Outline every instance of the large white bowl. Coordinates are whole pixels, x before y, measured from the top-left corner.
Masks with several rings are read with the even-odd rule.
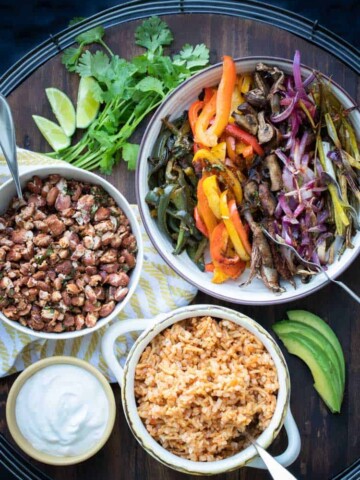
[[[252,304],[263,305],[288,302],[310,294],[324,286],[328,281],[324,274],[315,275],[307,285],[296,279],[296,290],[287,282],[281,281],[286,290],[283,294],[276,294],[266,288],[261,279],[254,279],[251,284],[241,288],[239,284],[245,282],[248,275],[249,269],[236,281],[232,280],[221,284],[211,283],[212,273],[201,272],[185,252],[177,256],[173,255],[173,246],[170,241],[160,230],[155,219],[151,217],[145,198],[148,191],[148,179],[149,165],[148,158],[151,156],[154,144],[159,134],[162,124],[161,119],[169,115],[171,120],[179,117],[198,97],[203,87],[218,85],[222,72],[222,63],[210,67],[186,81],[171,94],[156,112],[152,118],[145,132],[140,148],[136,180],[137,199],[142,219],[147,232],[152,242],[165,261],[181,276],[204,292],[208,294],[226,301],[243,304]],[[238,74],[254,71],[256,64],[261,61],[270,65],[275,65],[281,68],[286,73],[292,73],[292,61],[271,57],[250,57],[236,60],[236,69]],[[351,264],[358,254],[360,249],[360,231],[353,239],[354,248],[346,250],[339,261],[335,261],[328,269],[328,273],[331,278],[337,277]],[[354,102],[340,86],[331,81],[332,89],[343,105],[347,108],[354,107]],[[353,110],[349,116],[356,130],[357,136],[360,137],[360,114],[358,110]],[[311,74],[311,69],[303,66],[301,70],[304,78]]]
[[[125,198],[117,189],[104,179],[95,174],[65,164],[51,167],[40,167],[32,169],[20,175],[20,180],[22,187],[35,175],[44,178],[52,174],[58,174],[65,178],[102,186],[107,193],[111,196],[129,219],[132,231],[136,238],[138,249],[136,266],[130,273],[129,291],[125,298],[120,302],[116,304],[115,308],[111,314],[99,320],[94,327],[71,332],[53,333],[34,330],[8,318],[0,312],[0,319],[12,327],[22,332],[38,337],[47,339],[60,340],[77,337],[92,333],[105,325],[118,315],[129,301],[137,286],[140,276],[143,260],[143,249],[141,232],[138,222],[130,205]],[[16,194],[15,186],[13,180],[9,180],[0,187],[0,215],[6,211],[9,205],[10,201]]]

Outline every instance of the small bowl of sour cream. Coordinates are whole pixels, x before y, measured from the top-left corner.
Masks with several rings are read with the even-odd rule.
[[[98,370],[88,363],[73,357],[58,356],[41,360],[24,370],[15,381],[9,393],[6,406],[6,416],[8,427],[13,438],[20,448],[31,457],[46,464],[64,466],[81,462],[91,457],[101,449],[109,438],[114,425],[116,410],[114,395],[106,379]]]

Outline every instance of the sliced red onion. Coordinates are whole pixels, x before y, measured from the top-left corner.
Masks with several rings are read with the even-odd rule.
[[[315,72],[312,72],[303,82],[303,87],[305,88],[309,86],[316,78]]]
[[[327,231],[327,227],[325,225],[321,224],[309,228],[308,231],[314,233],[322,233]]]
[[[270,115],[270,120],[274,123],[279,123],[287,119],[292,113],[297,103],[299,98],[299,94],[296,94],[294,98],[292,98],[290,103],[285,110],[275,115]]]
[[[300,51],[296,49],[293,61],[293,75],[296,89],[299,89],[297,90],[303,89],[303,84],[301,75],[300,60]]]

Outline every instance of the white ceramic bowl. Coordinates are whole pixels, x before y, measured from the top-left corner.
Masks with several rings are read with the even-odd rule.
[[[7,425],[13,438],[20,448],[28,455],[40,462],[52,465],[63,466],[76,464],[84,461],[97,453],[106,443],[113,429],[116,415],[116,404],[113,392],[107,380],[102,373],[89,363],[83,360],[77,358],[66,356],[54,356],[56,357],[45,358],[33,364],[24,370],[16,379],[12,386],[7,399],[6,408],[6,415]],[[108,401],[109,414],[105,429],[101,437],[96,444],[84,453],[74,456],[56,456],[37,450],[23,435],[17,423],[16,416],[16,403],[17,397],[25,382],[35,374],[41,370],[54,365],[71,365],[85,370],[94,376],[98,381],[103,389]]]
[[[94,327],[72,332],[52,333],[48,332],[36,331],[24,326],[17,322],[9,319],[0,312],[0,319],[12,327],[22,332],[38,337],[46,339],[61,340],[77,337],[92,333],[105,325],[118,315],[129,301],[137,286],[140,276],[143,260],[143,248],[141,232],[138,222],[130,205],[122,194],[111,184],[99,176],[81,169],[66,165],[58,165],[55,167],[41,167],[32,169],[20,175],[20,180],[22,187],[35,175],[44,178],[52,174],[58,174],[65,178],[77,180],[97,185],[101,185],[115,201],[117,205],[121,208],[129,220],[133,233],[136,237],[138,249],[136,266],[130,273],[129,291],[125,298],[121,302],[117,303],[112,313],[106,317],[100,319]],[[15,186],[13,180],[9,180],[0,187],[0,215],[6,211],[9,205],[10,201],[16,194]]]
[[[106,361],[122,388],[122,401],[125,414],[128,424],[137,440],[148,453],[162,463],[172,468],[186,473],[198,475],[207,475],[216,474],[236,469],[244,466],[260,468],[265,468],[263,462],[257,457],[255,447],[251,446],[228,458],[219,461],[203,462],[191,461],[172,454],[155,441],[153,437],[149,434],[138,414],[134,390],[134,381],[135,369],[142,353],[151,340],[164,329],[184,319],[195,317],[211,316],[216,318],[229,320],[247,329],[262,342],[270,354],[276,366],[279,384],[278,398],[274,414],[268,426],[256,440],[262,447],[267,448],[277,436],[284,424],[288,439],[288,445],[285,451],[276,458],[282,465],[287,466],[294,462],[300,451],[300,438],[298,429],[291,414],[289,406],[290,390],[290,379],[286,363],[279,347],[269,333],[259,324],[245,315],[225,307],[209,305],[191,305],[159,316],[154,319],[142,319],[119,322],[111,326],[106,332],[102,341],[102,352]],[[133,346],[126,360],[123,370],[114,354],[114,345],[117,338],[125,333],[140,330],[145,330],[139,337]]]
[[[239,280],[230,280],[222,284],[211,283],[212,273],[201,272],[188,256],[186,252],[176,256],[172,253],[174,248],[170,241],[160,230],[155,219],[151,217],[145,199],[148,189],[147,181],[149,169],[148,159],[152,153],[153,147],[162,126],[161,119],[169,115],[171,119],[176,119],[197,99],[203,87],[217,85],[220,81],[222,70],[222,64],[217,64],[205,70],[186,81],[172,93],[156,112],[152,118],[143,137],[139,154],[136,180],[137,198],[142,219],[146,230],[152,242],[162,257],[178,274],[204,292],[225,301],[230,301],[235,303],[264,305],[287,302],[306,296],[324,286],[328,281],[324,274],[315,275],[308,284],[303,284],[298,278],[296,290],[287,282],[281,281],[286,290],[283,294],[276,294],[266,288],[262,281],[258,279],[254,279],[251,284],[245,287],[239,287],[239,284],[245,282],[249,271],[245,272]],[[270,65],[276,65],[287,73],[292,73],[292,61],[269,57],[251,57],[235,60],[236,68],[238,74],[254,71],[256,64],[261,61]],[[351,264],[358,254],[360,249],[360,231],[353,239],[354,248],[346,250],[340,260],[329,266],[328,273],[331,278],[337,277]],[[345,107],[349,108],[354,106],[354,102],[341,87],[332,82],[331,83],[334,92]],[[360,114],[358,110],[353,110],[349,116],[357,132],[357,136],[360,137]],[[302,67],[302,74],[305,79],[312,71],[307,67]]]

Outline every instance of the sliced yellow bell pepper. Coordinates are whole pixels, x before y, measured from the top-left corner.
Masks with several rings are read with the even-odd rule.
[[[252,83],[252,79],[251,75],[244,75],[242,78],[241,90],[240,88],[241,93],[247,93],[250,89]]]
[[[218,183],[216,175],[212,175],[208,177],[203,181],[202,187],[207,198],[209,206],[214,214],[218,218],[216,219],[221,219],[220,204],[220,198],[221,192]]]
[[[246,262],[250,259],[250,257],[247,252],[238,234],[235,226],[231,219],[230,211],[227,200],[227,192],[226,190],[221,194],[220,201],[220,206],[221,216],[226,228],[234,248],[237,254],[239,255],[240,259]]]
[[[197,151],[193,158],[193,163],[195,163],[202,159],[206,160],[212,165],[217,165],[222,167],[216,172],[217,176],[221,176],[223,180],[233,192],[235,197],[238,204],[241,204],[243,198],[243,194],[241,185],[236,175],[224,164],[226,153],[226,142],[221,142],[221,143],[212,148],[211,151],[205,149],[201,149]]]

